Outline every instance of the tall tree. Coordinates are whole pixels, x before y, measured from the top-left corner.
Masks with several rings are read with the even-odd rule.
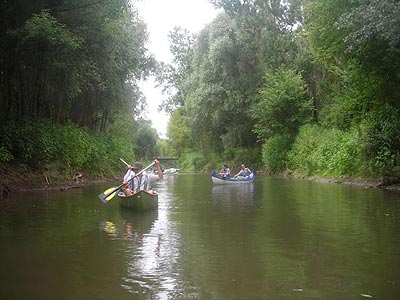
[[[385,100],[395,104],[395,99],[400,97],[400,92],[398,88],[400,84],[400,2],[395,0],[372,0],[363,2],[353,7],[347,12],[341,15],[336,25],[339,30],[344,30],[348,33],[344,39],[347,52],[351,56],[356,58],[366,71],[375,73],[383,79],[383,91],[382,96]]]
[[[147,74],[155,60],[148,54],[144,44],[147,38],[146,30],[135,9],[127,0],[103,1],[79,0],[45,0],[33,1],[22,0],[20,1],[2,1],[1,6],[2,27],[1,34],[0,85],[1,90],[0,103],[3,107],[1,118],[6,120],[10,118],[16,119],[25,118],[49,118],[56,122],[63,122],[69,119],[80,125],[103,131],[107,129],[108,125],[120,109],[139,105],[138,101],[141,97],[132,97],[128,90],[136,89],[136,81]]]
[[[218,7],[225,11],[198,35],[194,48],[193,55],[192,71],[186,82],[186,103],[190,116],[191,128],[194,136],[202,136],[207,135],[211,144],[203,147],[222,150],[226,147],[248,147],[256,145],[256,138],[253,132],[254,121],[251,117],[250,108],[260,100],[258,90],[262,86],[263,74],[268,71],[273,71],[280,67],[288,67],[293,66],[297,48],[294,29],[302,21],[301,14],[294,14],[299,10],[298,5],[299,1],[284,2],[270,1],[243,1],[228,0],[224,1],[211,1]]]
[[[152,160],[159,155],[159,150],[157,146],[158,135],[156,130],[152,126],[151,121],[142,120],[138,120],[135,133],[133,137],[134,143],[135,144],[134,151],[137,159],[143,159]]]
[[[163,88],[163,92],[170,96],[164,100],[161,106],[166,112],[171,112],[174,108],[183,106],[185,102],[184,81],[185,76],[190,72],[191,68],[192,54],[193,50],[194,36],[187,30],[180,27],[174,27],[172,31],[168,35],[170,43],[170,51],[173,56],[173,60],[171,64],[160,62],[157,79],[159,83]]]
[[[253,107],[252,113],[257,122],[255,126],[255,131],[260,139],[265,140],[274,136],[280,135],[284,136],[295,137],[300,126],[310,121],[312,114],[312,107],[310,99],[306,92],[304,83],[300,75],[290,70],[279,69],[273,73],[267,73],[265,76],[265,85],[260,89],[261,101]]]

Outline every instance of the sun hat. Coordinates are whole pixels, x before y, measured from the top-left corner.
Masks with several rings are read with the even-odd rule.
[[[132,165],[132,169],[134,170],[138,170],[143,168],[143,166],[140,162],[136,162]]]

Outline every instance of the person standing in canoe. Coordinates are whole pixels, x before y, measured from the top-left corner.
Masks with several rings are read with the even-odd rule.
[[[148,191],[152,189],[149,183],[159,180],[163,179],[163,173],[160,166],[159,161],[155,158],[154,163],[157,169],[157,174],[148,174],[144,172],[140,173],[139,175],[132,179],[136,174],[143,170],[143,166],[141,162],[135,162],[132,166],[130,165],[128,166],[128,170],[125,175],[123,179],[123,184],[125,185],[122,189],[126,196],[130,196],[134,193],[138,191],[143,190]]]
[[[231,171],[228,166],[227,164],[223,164],[221,171],[217,174],[220,176],[229,178],[230,176],[231,178]]]
[[[241,166],[241,170],[233,177],[238,178],[245,178],[251,174],[252,173],[251,171],[248,167],[243,164]]]

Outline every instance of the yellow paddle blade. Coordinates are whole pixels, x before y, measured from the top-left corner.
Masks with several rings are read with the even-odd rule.
[[[111,187],[113,188],[110,188],[104,191],[103,193],[106,195],[111,192],[115,189],[117,188],[115,187]]]
[[[116,192],[113,193],[109,195],[109,196],[105,198],[106,201],[110,201],[116,194]]]
[[[98,195],[99,199],[104,203],[108,203],[108,201],[109,201],[115,196],[119,189],[119,187],[113,187],[106,190],[102,193]]]

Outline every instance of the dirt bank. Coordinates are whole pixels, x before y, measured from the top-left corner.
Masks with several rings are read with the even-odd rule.
[[[0,187],[4,198],[15,193],[30,191],[40,191],[59,190],[63,191],[69,189],[78,188],[93,184],[110,182],[115,184],[121,182],[122,178],[115,176],[111,176],[107,178],[101,177],[88,176],[84,174],[80,174],[79,176],[60,174],[55,171],[51,172],[35,171],[37,172],[23,172],[17,169],[7,170],[2,169],[0,172]]]
[[[308,180],[324,183],[335,184],[342,184],[359,186],[367,188],[376,189],[380,189],[396,191],[400,191],[400,183],[387,183],[386,184],[384,180],[372,179],[352,178],[346,179],[328,178],[314,177],[309,177]]]
[[[79,178],[75,178],[72,174],[69,179],[65,179],[67,176],[59,174],[53,171],[52,173],[40,171],[36,172],[27,172],[4,170],[0,170],[0,187],[3,193],[3,197],[6,197],[14,193],[35,190],[39,191],[58,190],[64,191],[69,189],[78,188],[94,184],[110,182],[110,184],[115,184],[121,182],[122,178],[117,176],[111,176],[107,178],[101,177],[88,176],[84,174]],[[395,179],[389,180],[384,178],[380,180],[376,179],[349,178],[345,179],[333,178],[327,178],[314,176],[310,177],[298,176],[291,174],[280,174],[277,176],[286,177],[294,177],[329,184],[343,184],[359,186],[374,189],[382,189],[392,191],[400,192],[400,180]]]
[[[379,189],[400,192],[400,176],[396,174],[392,175],[379,179],[353,178],[333,178],[314,176],[310,176],[308,177],[296,174],[290,173],[282,173],[274,175],[268,174],[264,172],[258,172],[256,173],[267,175],[280,177],[291,178],[297,178],[328,184],[341,184],[358,186],[371,189]]]

